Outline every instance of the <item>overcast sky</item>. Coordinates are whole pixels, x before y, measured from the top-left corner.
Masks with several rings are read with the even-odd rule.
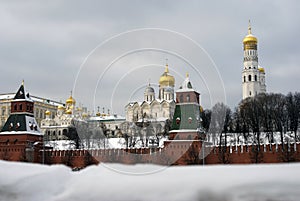
[[[124,115],[123,109],[127,102],[135,99],[139,101],[143,100],[143,90],[149,81],[156,90],[159,77],[163,73],[166,57],[170,66],[170,73],[175,76],[177,89],[183,80],[186,72],[190,72],[190,78],[195,88],[202,94],[201,101],[205,108],[209,108],[217,98],[212,97],[212,93],[222,93],[222,83],[224,83],[226,102],[232,108],[238,104],[242,97],[241,78],[243,63],[242,41],[247,32],[248,20],[251,19],[252,31],[259,41],[259,65],[265,68],[267,91],[286,94],[290,91],[300,91],[299,79],[300,49],[298,37],[300,36],[300,2],[295,0],[267,0],[255,1],[251,0],[203,1],[140,1],[136,0],[104,1],[83,1],[79,2],[58,0],[54,1],[0,1],[0,60],[1,64],[0,83],[0,93],[15,92],[24,78],[26,90],[32,94],[51,99],[65,101],[73,89],[76,102],[89,107],[91,111],[97,106],[108,108]],[[131,31],[145,28],[160,28],[141,31]],[[133,52],[143,48],[154,48],[141,51]],[[211,75],[207,72],[213,69]]]

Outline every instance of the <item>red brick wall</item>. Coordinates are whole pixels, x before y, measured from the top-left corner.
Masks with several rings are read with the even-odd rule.
[[[43,155],[45,153],[44,158],[45,164],[64,164],[73,167],[85,167],[92,164],[97,164],[101,162],[105,162],[122,163],[126,164],[147,163],[166,165],[177,165],[202,164],[203,162],[201,157],[203,153],[202,146],[202,142],[198,140],[191,141],[187,140],[175,141],[165,141],[164,148],[145,148],[123,149],[102,149],[80,150],[47,150],[44,152],[41,146],[34,149],[34,162],[42,163]],[[281,145],[271,144],[273,145],[261,145],[257,153],[258,147],[256,146],[229,146],[225,148],[216,146],[212,147],[207,146],[204,151],[205,157],[204,163],[209,165],[218,164],[240,164],[263,163],[300,162],[300,143],[288,145],[286,143],[283,150]],[[4,151],[6,148],[11,157],[7,160],[20,161],[24,155],[25,144],[3,144],[3,138],[0,138],[1,142],[0,147],[0,159],[3,159]],[[26,139],[31,138],[28,135]]]
[[[22,161],[39,162],[39,151],[42,147],[41,143],[35,145],[30,147],[30,142],[33,145],[34,142],[42,142],[42,136],[33,135],[27,134],[3,134],[5,135],[0,135],[0,159],[2,160],[17,161]]]

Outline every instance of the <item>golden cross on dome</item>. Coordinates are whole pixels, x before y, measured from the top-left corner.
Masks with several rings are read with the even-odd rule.
[[[168,73],[169,73],[168,64],[168,59],[166,57],[166,63],[165,72]]]
[[[251,29],[251,23],[249,18],[248,27],[248,34],[252,34]]]

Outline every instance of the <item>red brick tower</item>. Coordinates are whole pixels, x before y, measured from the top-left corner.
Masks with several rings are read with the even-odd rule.
[[[9,117],[3,127],[0,133],[0,159],[4,160],[17,161],[24,161],[35,162],[39,161],[38,156],[39,151],[42,147],[43,139],[43,134],[41,133],[33,112],[34,106],[34,101],[30,98],[29,93],[25,94],[24,83],[23,81],[22,84],[18,90],[11,104],[11,113]]]
[[[189,78],[188,73],[180,88],[176,92],[176,105],[172,124],[171,129],[169,133],[169,140],[165,141],[164,145],[168,151],[170,156],[174,162],[173,164],[179,164],[183,165],[188,164],[198,164],[202,161],[199,156],[202,146],[202,143],[205,138],[202,127],[201,122],[201,108],[199,100],[199,93],[193,89],[192,85]]]

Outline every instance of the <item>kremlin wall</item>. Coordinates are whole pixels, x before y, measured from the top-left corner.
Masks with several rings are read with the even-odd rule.
[[[234,164],[272,163],[293,162],[300,162],[300,143],[273,144],[263,143],[259,145],[252,144],[216,146],[207,140],[209,134],[203,131],[201,117],[202,108],[200,104],[200,94],[193,87],[188,74],[176,92],[176,100],[174,94],[175,78],[169,74],[168,64],[159,80],[159,96],[155,100],[155,90],[149,85],[145,90],[143,102],[133,102],[126,105],[126,120],[137,125],[154,118],[162,120],[169,120],[171,124],[167,139],[162,145],[157,147],[105,149],[81,149],[55,150],[50,146],[45,146],[45,139],[50,134],[50,130],[42,132],[34,115],[34,102],[29,95],[25,93],[23,82],[11,102],[11,113],[0,132],[0,160],[19,161],[47,164],[64,164],[71,167],[83,168],[89,165],[101,163],[122,163],[126,164],[149,163],[164,165],[192,165]],[[243,40],[244,50],[244,65],[242,73],[242,79],[243,99],[250,98],[262,93],[266,93],[265,76],[265,70],[258,66],[257,38],[252,35],[251,28],[249,23],[248,34]],[[75,101],[71,96],[66,108],[60,107],[57,113],[58,117],[50,118],[49,111],[46,115],[46,119],[42,123],[42,127],[49,129],[59,121],[72,122],[72,116],[81,115],[73,113],[75,106]],[[68,137],[63,133],[68,133],[69,126],[61,126],[60,136]]]
[[[223,147],[213,147],[207,146],[204,150],[205,157],[203,162],[202,156],[202,144],[200,143],[181,142],[180,144],[166,146],[163,148],[152,148],[116,149],[67,150],[53,150],[45,151],[45,164],[65,164],[72,167],[85,167],[89,165],[101,163],[101,162],[108,163],[136,164],[139,163],[149,163],[163,165],[198,165],[237,164],[273,163],[296,162],[300,162],[300,143],[294,144],[284,144],[285,148],[290,147],[290,149],[282,150],[282,146],[274,144],[262,145],[261,144],[259,152],[254,151],[259,147],[253,145],[245,146],[247,145],[230,147],[231,146]],[[39,159],[36,163],[41,163],[42,159],[42,150],[40,150]],[[188,149],[180,147],[187,145]]]

